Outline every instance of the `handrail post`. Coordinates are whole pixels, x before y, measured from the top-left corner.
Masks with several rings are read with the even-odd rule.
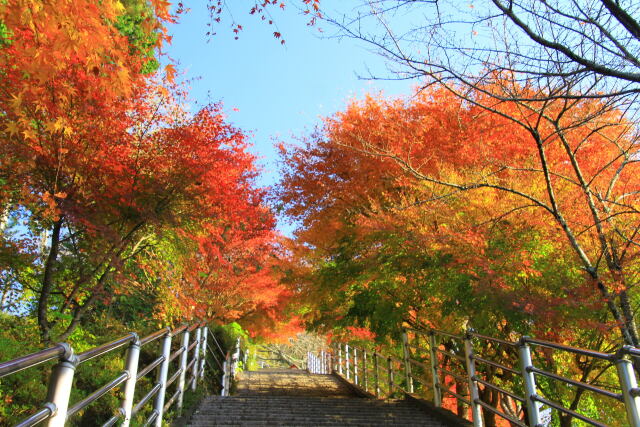
[[[208,334],[208,327],[203,325],[201,352],[201,359],[199,371],[199,375],[200,379],[203,379],[206,366],[207,346],[208,342],[207,338]]]
[[[222,387],[221,392],[221,396],[228,396],[228,388],[227,384],[228,372],[229,359],[230,358],[226,357],[223,363],[222,373],[221,384]]]
[[[615,363],[617,370],[628,419],[630,426],[635,427],[640,427],[640,397],[634,393],[632,393],[632,390],[637,390],[638,385],[631,361],[626,357],[621,355]],[[629,346],[625,346],[622,350],[624,351]]]
[[[440,387],[440,380],[438,370],[438,358],[436,350],[437,346],[437,341],[434,332],[430,331],[429,335],[430,349],[430,357],[432,378],[433,390],[433,394],[434,404],[437,408],[442,406],[442,393]]]
[[[368,380],[367,361],[367,351],[363,349],[363,383],[365,391],[368,391]]]
[[[137,334],[132,333],[133,339],[128,348],[126,357],[125,368],[129,376],[125,384],[124,391],[124,398],[121,408],[124,419],[121,425],[123,427],[128,427],[131,421],[133,404],[135,391],[135,387],[137,382],[137,376],[139,357],[141,347],[139,338]]]
[[[202,328],[198,327],[196,330],[195,340],[196,344],[194,350],[193,356],[194,360],[192,370],[193,379],[191,387],[191,390],[195,392],[197,388],[198,372],[198,368],[200,357],[200,349],[202,332]]]
[[[357,348],[353,346],[353,350],[354,370],[354,383],[355,385],[359,385],[358,366],[358,355]]]
[[[472,418],[474,427],[483,427],[483,422],[481,408],[478,403],[479,397],[478,387],[475,379],[476,375],[475,364],[473,350],[472,336],[468,330],[464,337],[465,360],[470,398],[472,413]]]
[[[528,413],[529,423],[532,426],[537,426],[540,422],[539,403],[535,401],[536,391],[535,375],[530,370],[533,366],[530,348],[526,341],[527,337],[521,337],[519,345],[519,351],[521,370],[525,388],[525,401]]]
[[[240,337],[238,337],[236,341],[234,352],[232,355],[231,374],[231,379],[235,378],[235,376],[237,368],[237,364],[239,360],[240,352]]]
[[[373,355],[374,357],[374,381],[375,393],[376,397],[379,397],[380,393],[379,380],[379,362],[378,353],[374,351]]]
[[[349,352],[349,348],[348,344],[345,344],[345,363],[346,379],[349,380],[350,378],[350,367]]]
[[[160,385],[160,389],[156,396],[154,404],[154,411],[158,414],[155,421],[155,427],[161,427],[162,423],[164,408],[167,378],[171,353],[171,346],[172,336],[171,331],[168,331],[162,342],[162,354],[164,358],[158,373],[158,382]]]
[[[393,364],[392,359],[390,356],[387,358],[388,372],[388,378],[389,394],[387,395],[391,396],[394,392],[395,385],[394,383],[394,379]]]
[[[55,408],[54,414],[48,421],[47,425],[50,427],[63,427],[66,421],[67,413],[74,375],[77,364],[77,360],[72,348],[66,343],[60,344],[65,347],[65,353],[61,358],[58,364],[54,367],[50,376],[47,399],[48,402],[52,402]]]
[[[342,367],[343,363],[342,348],[341,344],[338,344],[338,372],[341,376],[343,374],[343,370]]]
[[[188,358],[188,350],[190,338],[190,333],[187,328],[183,333],[181,343],[181,347],[183,351],[180,356],[179,364],[179,368],[181,371],[178,381],[177,387],[179,392],[178,397],[177,406],[180,414],[183,406],[183,400],[185,389],[186,374]]]
[[[409,393],[413,393],[414,391],[412,373],[410,358],[409,345],[407,331],[403,329],[402,336],[402,343],[404,359],[404,363],[407,391]]]

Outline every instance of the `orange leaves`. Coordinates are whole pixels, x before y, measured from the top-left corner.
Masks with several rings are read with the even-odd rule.
[[[171,64],[167,64],[165,67],[165,74],[166,78],[170,83],[174,83],[175,79],[176,72],[175,67]]]
[[[514,120],[532,121],[532,111],[507,102],[496,104],[496,111],[511,115],[514,121],[466,103],[446,91],[430,88],[405,99],[389,99],[372,95],[350,102],[345,110],[327,119],[321,132],[311,135],[300,147],[279,147],[285,165],[280,193],[288,214],[300,222],[295,236],[302,265],[299,272],[313,306],[335,317],[349,310],[360,314],[362,307],[352,306],[352,295],[366,295],[381,302],[390,297],[397,304],[413,304],[412,317],[430,317],[441,310],[455,316],[486,318],[486,312],[529,329],[522,319],[541,320],[546,325],[579,324],[604,306],[583,276],[564,231],[549,212],[549,195],[536,138],[541,138],[557,208],[577,234],[579,242],[596,260],[601,254],[595,229],[611,227],[611,223],[594,225],[591,211],[572,162],[579,162],[593,194],[597,194],[599,210],[619,211],[601,195],[613,182],[616,194],[634,198],[638,188],[636,161],[625,164],[623,159],[633,152],[628,123],[621,122],[615,110],[598,116],[598,122],[588,121],[568,128],[562,135],[549,123],[542,120],[534,133]],[[575,104],[569,115],[575,121],[603,107],[596,101],[586,100]],[[639,222],[628,211],[613,214],[627,230],[636,230]],[[338,295],[315,305],[312,299],[327,288]],[[625,286],[615,278],[607,282],[612,292],[621,292]],[[561,111],[562,104],[551,102],[546,105],[548,115]],[[412,257],[438,260],[431,265],[408,262]],[[620,237],[610,232],[608,239],[619,242]],[[390,289],[388,296],[374,289]]]

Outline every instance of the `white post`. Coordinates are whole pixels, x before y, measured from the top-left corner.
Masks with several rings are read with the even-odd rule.
[[[195,346],[193,355],[194,361],[192,369],[193,379],[191,387],[192,391],[196,391],[197,387],[198,374],[200,355],[200,349],[202,332],[202,328],[198,327],[196,330],[195,340],[196,344]]]
[[[441,407],[442,403],[442,393],[440,389],[440,382],[438,370],[438,358],[436,349],[437,347],[437,341],[434,333],[432,331],[429,335],[430,345],[430,356],[432,379],[433,390],[434,400],[434,405],[437,407]]]
[[[474,427],[483,427],[483,422],[481,408],[478,403],[479,397],[479,393],[475,377],[476,373],[475,368],[475,362],[473,358],[473,353],[472,336],[467,332],[464,339],[465,357],[465,361],[467,370],[468,388],[469,386],[472,415]]]
[[[136,333],[132,333],[133,340],[129,346],[126,357],[125,368],[129,375],[124,388],[124,399],[121,407],[124,419],[121,425],[123,427],[128,427],[131,421],[133,404],[135,391],[135,387],[137,382],[137,375],[140,350],[140,341]]]
[[[158,383],[161,387],[156,396],[154,404],[154,410],[158,415],[155,421],[155,427],[162,427],[162,423],[165,399],[166,387],[169,365],[169,361],[171,354],[171,347],[172,335],[169,330],[162,341],[162,354],[164,358],[158,373]]]
[[[181,347],[183,351],[180,356],[179,365],[181,372],[178,379],[178,383],[177,387],[179,392],[178,397],[177,405],[179,413],[181,412],[183,405],[183,401],[185,389],[186,374],[188,358],[187,350],[189,346],[190,333],[187,329],[183,333],[181,343]]]
[[[529,369],[533,367],[530,349],[526,341],[526,337],[522,337],[520,341],[519,348],[521,371],[525,387],[525,402],[527,409],[530,426],[537,426],[540,422],[539,402],[535,401],[536,391],[535,375]]]
[[[358,355],[357,348],[355,347],[353,348],[354,368],[354,383],[355,385],[359,385],[358,365]]]
[[[203,379],[206,365],[205,365],[207,353],[207,345],[208,327],[204,325],[202,334],[201,357],[199,372],[199,375],[201,379]],[[246,365],[246,360],[245,363]]]
[[[631,427],[640,427],[640,397],[636,394],[638,385],[636,377],[633,369],[632,362],[625,357],[621,357],[616,361],[616,365],[627,414],[627,417]]]
[[[65,346],[65,353],[58,364],[54,367],[50,377],[47,400],[55,405],[56,410],[54,414],[48,421],[47,425],[50,427],[63,427],[66,421],[67,413],[74,375],[77,363],[73,350],[68,344],[64,343],[61,345]]]
[[[368,391],[368,381],[367,360],[367,351],[363,349],[363,364],[362,371],[363,383],[365,391]]]
[[[402,337],[402,341],[404,360],[405,375],[405,379],[407,387],[407,392],[413,394],[414,390],[411,365],[410,360],[410,352],[408,340],[408,336],[406,330],[403,330]]]
[[[345,363],[346,379],[349,380],[350,378],[350,367],[349,352],[349,348],[348,344],[345,344]]]
[[[378,353],[374,351],[373,357],[374,355],[374,380],[375,394],[377,398],[380,395],[379,376],[379,364]]]

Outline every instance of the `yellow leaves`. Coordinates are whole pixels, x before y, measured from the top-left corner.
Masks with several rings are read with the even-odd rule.
[[[12,100],[11,98],[10,104],[14,111],[18,111],[21,107],[23,101],[22,97],[23,97],[22,93],[18,95],[11,95]]]
[[[30,128],[28,128],[24,130],[23,129],[22,133],[25,139],[29,140],[33,140],[35,141],[37,139],[34,130]]]
[[[19,133],[19,129],[17,124],[14,122],[10,122],[6,125],[5,130],[12,136],[14,136],[18,134]]]
[[[46,130],[52,134],[55,134],[61,132],[66,136],[72,135],[74,131],[71,125],[66,122],[63,118],[58,118],[55,120],[47,122],[45,126]]]
[[[123,4],[119,1],[115,1],[113,7],[114,10],[117,15],[119,15],[123,14],[126,10]]]

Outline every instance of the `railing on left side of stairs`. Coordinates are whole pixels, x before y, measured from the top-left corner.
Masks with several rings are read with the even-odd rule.
[[[153,409],[144,422],[145,426],[151,425],[161,427],[163,416],[175,404],[179,415],[182,410],[184,394],[188,389],[195,391],[199,383],[204,377],[206,367],[213,368],[206,355],[210,354],[224,374],[220,380],[223,395],[227,395],[234,375],[239,354],[239,341],[233,350],[225,353],[213,334],[204,323],[198,323],[190,326],[186,325],[173,329],[165,328],[140,339],[136,333],[130,333],[111,342],[77,354],[69,344],[61,343],[47,349],[12,360],[0,363],[0,378],[51,361],[57,361],[49,377],[47,399],[36,412],[19,422],[17,426],[32,426],[46,421],[48,427],[64,426],[66,421],[116,388],[122,387],[123,397],[120,406],[103,426],[112,426],[119,422],[121,426],[128,426],[134,416],[152,402]],[[75,371],[85,362],[111,354],[115,354],[125,348],[122,372],[109,382],[78,402],[70,402]],[[144,367],[138,366],[141,348],[160,341],[158,356]],[[156,380],[146,394],[135,403],[134,398],[138,382],[153,371],[156,371]],[[175,382],[175,392],[167,399],[167,390]],[[217,347],[212,347],[209,336]]]

